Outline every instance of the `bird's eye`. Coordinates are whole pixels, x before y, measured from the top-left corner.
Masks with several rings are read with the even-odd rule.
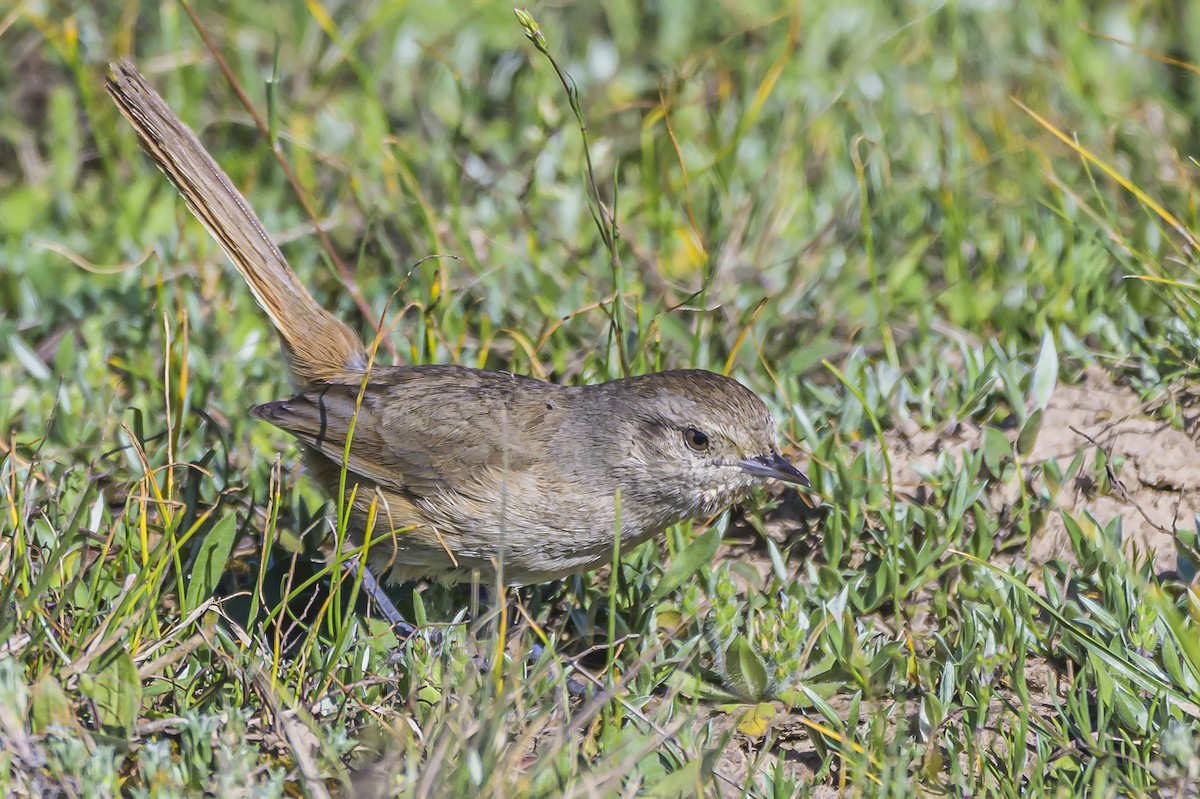
[[[693,451],[702,452],[708,449],[709,443],[709,437],[700,430],[693,427],[689,427],[684,430],[685,441]]]

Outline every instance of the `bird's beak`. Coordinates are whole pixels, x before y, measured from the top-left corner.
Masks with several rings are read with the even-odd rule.
[[[803,486],[810,486],[807,476],[785,459],[779,453],[775,452],[767,455],[743,460],[738,463],[745,472],[754,476],[774,479]]]

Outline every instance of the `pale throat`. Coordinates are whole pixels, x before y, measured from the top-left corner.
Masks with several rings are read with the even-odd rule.
[[[723,509],[730,504],[747,495],[754,484],[754,480],[743,477],[739,477],[705,489],[701,494],[701,504],[705,513],[715,513]]]

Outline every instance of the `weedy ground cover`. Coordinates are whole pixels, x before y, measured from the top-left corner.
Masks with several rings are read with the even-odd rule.
[[[331,2],[203,7],[138,1],[68,7],[28,1],[0,12],[0,741],[0,788],[8,795],[428,796],[1195,795],[1200,774],[1200,604],[1195,587],[1200,480],[1194,442],[1197,54],[1200,14],[1169,3],[610,3],[531,7],[545,53],[508,6]],[[767,494],[713,523],[676,529],[604,571],[472,609],[464,593],[424,585],[396,595],[421,632],[404,646],[362,611],[360,595],[303,554],[332,509],[299,474],[296,447],[245,412],[287,392],[270,328],[219,252],[148,163],[101,89],[106,62],[131,55],[233,176],[319,299],[369,335],[387,310],[381,357],[505,368],[558,381],[595,381],[646,370],[693,365],[731,373],[766,397],[815,484],[811,495]]]

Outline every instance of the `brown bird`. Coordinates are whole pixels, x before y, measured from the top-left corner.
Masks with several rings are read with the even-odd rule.
[[[733,379],[703,370],[668,371],[585,386],[563,386],[505,372],[450,365],[369,366],[366,350],[351,328],[315,303],[242,196],[196,138],[129,62],[113,63],[106,88],[148,152],[240,272],[279,334],[297,396],[255,407],[251,413],[300,439],[311,476],[335,498],[344,474],[353,534],[371,537],[368,564],[397,582],[422,576],[457,582],[473,575],[519,585],[548,581],[610,562],[617,534],[625,552],[681,520],[714,515],[767,478],[808,486],[807,478],[779,454],[774,418],[760,398]],[[372,504],[376,507],[374,529],[366,530]]]

